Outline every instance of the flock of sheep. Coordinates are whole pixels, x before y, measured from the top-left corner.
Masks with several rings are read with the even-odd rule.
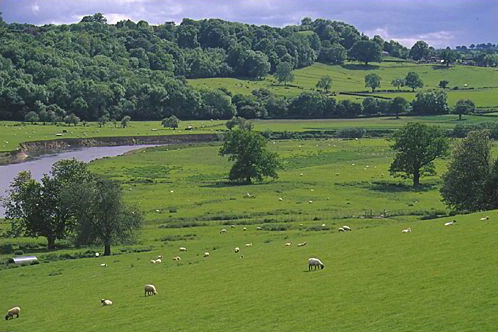
[[[308,271],[320,269],[324,269],[325,267],[324,263],[319,259],[315,257],[308,258]],[[15,318],[19,318],[21,309],[18,305],[8,310],[5,319],[7,320]],[[146,284],[144,287],[144,295],[149,296],[158,294],[156,287],[152,284]],[[155,264],[162,263],[163,256],[159,255],[155,259],[151,259],[149,263]],[[113,304],[112,300],[108,299],[101,299],[102,306],[108,306]],[[347,232],[351,231],[351,227],[345,225],[337,229],[340,232]],[[451,226],[456,224],[456,219],[445,223],[444,226]],[[413,230],[409,227],[402,230],[402,233],[409,233]],[[181,257],[179,256],[174,256],[172,261],[181,262]],[[297,244],[298,248],[307,245],[306,241]],[[186,252],[188,248],[184,247],[179,247],[179,252]],[[219,234],[223,234],[227,232],[227,228],[222,228]],[[240,247],[235,247],[233,252],[238,253],[240,252]],[[489,216],[479,218],[482,221],[489,220]],[[253,242],[244,244],[247,247],[253,247]],[[207,252],[204,252],[203,257],[209,257],[211,253]],[[292,242],[286,242],[284,246],[291,246]],[[99,264],[103,267],[107,267],[107,264]],[[97,253],[95,257],[100,257]],[[244,231],[248,229],[244,227]]]

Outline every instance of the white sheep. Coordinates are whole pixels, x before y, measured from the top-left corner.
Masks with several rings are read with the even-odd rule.
[[[155,264],[156,262],[156,260],[152,259],[151,258],[150,263]]]
[[[324,265],[321,261],[320,259],[316,258],[309,258],[308,260],[309,270],[309,272],[312,268],[316,270],[319,266],[321,268],[319,269],[324,269]]]
[[[237,253],[241,250],[240,249],[239,247],[235,247],[234,250],[235,253]]]
[[[148,284],[144,286],[145,296],[150,295],[156,295],[157,293],[156,287],[155,286],[151,284]]]
[[[286,241],[285,246],[291,246],[292,245],[291,242],[287,242]]]
[[[105,267],[109,266],[105,263],[103,263],[99,265],[101,266],[99,267]]]
[[[158,259],[163,259],[163,256],[162,255],[158,255],[157,258]]]
[[[345,225],[341,227],[345,230],[343,231],[351,231],[351,228],[349,226]]]
[[[101,299],[101,302],[103,306],[105,306],[112,305],[112,301],[108,299]]]
[[[451,220],[453,221],[447,222],[443,225],[445,226],[450,226],[455,224],[456,222],[456,220]]]
[[[181,257],[180,256],[176,256],[172,258],[174,259],[173,260],[178,262],[181,261]]]
[[[158,258],[158,259],[155,260],[155,263],[162,263],[162,260]]]
[[[251,243],[246,243],[245,246],[248,247],[252,247],[253,245],[252,241]]]
[[[402,233],[408,233],[412,231],[410,227],[406,229],[404,229],[403,228]]]
[[[337,229],[339,230],[337,231],[341,232],[345,232],[345,229],[342,227],[341,227]]]
[[[15,314],[18,319],[19,317],[21,308],[17,306],[8,310],[8,311],[5,317],[6,320],[13,319]]]
[[[181,247],[180,246],[179,251],[187,251],[187,248],[183,247]]]
[[[298,245],[296,246],[301,247],[307,245],[307,242],[301,242],[303,243],[298,243]]]
[[[228,231],[226,230],[228,229],[224,228],[220,230],[220,234],[225,233]]]
[[[204,257],[209,257],[210,255],[210,253],[209,252],[205,252],[203,256]]]
[[[480,220],[483,221],[490,219],[489,218],[489,216],[484,216],[486,217],[481,217]]]
[[[247,227],[243,227],[243,231],[247,231]]]

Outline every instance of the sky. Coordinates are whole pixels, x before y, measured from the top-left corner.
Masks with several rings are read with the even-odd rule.
[[[385,41],[394,40],[409,48],[419,40],[423,40],[435,48],[441,48],[483,43],[498,44],[498,0],[0,0],[0,10],[3,20],[8,23],[25,23],[37,25],[54,24],[70,24],[79,22],[84,16],[102,13],[110,25],[128,19],[136,22],[143,20],[152,25],[173,21],[178,25],[185,17],[196,20],[216,18],[232,22],[279,27],[299,24],[303,18],[308,17],[314,20],[319,18],[351,24],[367,36],[380,35]]]

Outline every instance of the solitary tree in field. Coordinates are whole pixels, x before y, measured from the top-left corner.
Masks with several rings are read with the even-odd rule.
[[[223,146],[220,148],[219,152],[221,156],[229,155],[229,160],[234,162],[229,174],[229,181],[237,183],[250,184],[253,179],[260,181],[265,177],[278,178],[276,170],[280,167],[280,163],[276,154],[268,151],[265,147],[266,143],[266,139],[259,133],[248,130],[237,128],[226,133]]]
[[[458,100],[455,107],[454,112],[455,113],[459,115],[459,120],[461,120],[463,114],[467,114],[472,113],[475,111],[475,105],[472,100],[468,99],[461,99],[459,100]]]
[[[405,84],[405,80],[401,78],[396,78],[398,79],[395,79],[391,81],[391,85],[394,85],[392,86],[396,87],[399,91],[401,86],[402,88]]]
[[[376,88],[380,86],[381,78],[380,76],[374,73],[372,73],[365,76],[365,87],[369,87],[373,90],[371,91],[374,92]]]
[[[65,197],[72,202],[71,208],[72,214],[76,221],[75,236],[77,244],[100,244],[104,246],[104,256],[111,256],[111,246],[120,243],[131,242],[134,238],[136,232],[141,226],[143,219],[141,212],[137,209],[124,204],[122,198],[122,190],[119,184],[109,180],[94,176],[92,179],[84,183],[73,183],[68,192],[70,195]]]
[[[364,62],[365,65],[368,65],[369,62],[382,62],[382,48],[379,44],[372,40],[360,40],[353,44],[353,45],[349,51],[349,56],[353,59],[360,62]]]
[[[171,117],[165,118],[163,119],[161,123],[163,127],[168,127],[174,129],[178,128],[180,120],[174,115],[169,116]]]
[[[389,170],[392,175],[402,174],[413,179],[413,187],[420,186],[420,177],[424,174],[435,174],[433,161],[437,158],[446,155],[448,148],[448,141],[443,132],[436,127],[430,127],[424,124],[418,123],[409,123],[405,126],[396,132],[393,137],[394,143],[391,148],[396,151],[395,158],[391,164]]]
[[[457,52],[452,50],[448,47],[446,49],[442,51],[440,55],[441,59],[446,66],[447,67],[449,67],[450,64],[455,62],[456,61],[458,57],[458,53]]]
[[[332,79],[330,76],[326,75],[326,76],[321,77],[319,81],[317,82],[316,87],[323,90],[327,93],[330,88],[332,84]]]
[[[467,137],[457,144],[453,154],[453,158],[448,167],[448,171],[443,176],[443,185],[440,191],[444,201],[447,206],[458,211],[475,211],[498,208],[498,159],[496,159],[493,166],[491,159],[491,144],[488,131],[483,130],[481,131],[472,131],[468,133]]]
[[[131,117],[127,115],[122,118],[121,123],[122,128],[126,128],[128,125],[131,119]]]
[[[291,82],[294,80],[294,76],[292,73],[292,66],[290,63],[286,62],[280,62],[277,66],[274,75],[280,83],[282,83],[286,84],[287,82]]]
[[[411,90],[413,91],[417,88],[422,88],[424,85],[422,80],[416,72],[409,72],[405,78],[405,85],[413,89]]]

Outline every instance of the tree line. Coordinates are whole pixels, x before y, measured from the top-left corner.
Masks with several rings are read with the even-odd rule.
[[[80,22],[74,24],[36,26],[16,23],[6,24],[0,16],[0,119],[9,120],[76,123],[80,121],[121,121],[126,115],[135,120],[159,120],[174,115],[181,119],[229,119],[237,112],[228,91],[211,91],[191,88],[185,79],[208,77],[233,77],[249,79],[261,79],[268,75],[277,73],[280,68],[296,69],[308,66],[318,61],[329,64],[341,64],[348,59],[362,62],[379,61],[382,52],[401,58],[428,56],[434,51],[429,47],[418,52],[412,52],[395,41],[385,41],[379,36],[369,38],[349,24],[329,20],[304,18],[300,24],[278,28],[245,24],[217,19],[194,20],[185,18],[178,26],[170,21],[153,27],[145,21],[124,20],[110,25],[101,13],[83,17]],[[270,97],[271,101],[258,99],[257,105],[243,105],[246,114],[238,114],[247,117],[296,117],[292,99]],[[346,104],[327,113],[336,116],[357,116],[359,106]],[[266,91],[256,97],[267,97]]]

